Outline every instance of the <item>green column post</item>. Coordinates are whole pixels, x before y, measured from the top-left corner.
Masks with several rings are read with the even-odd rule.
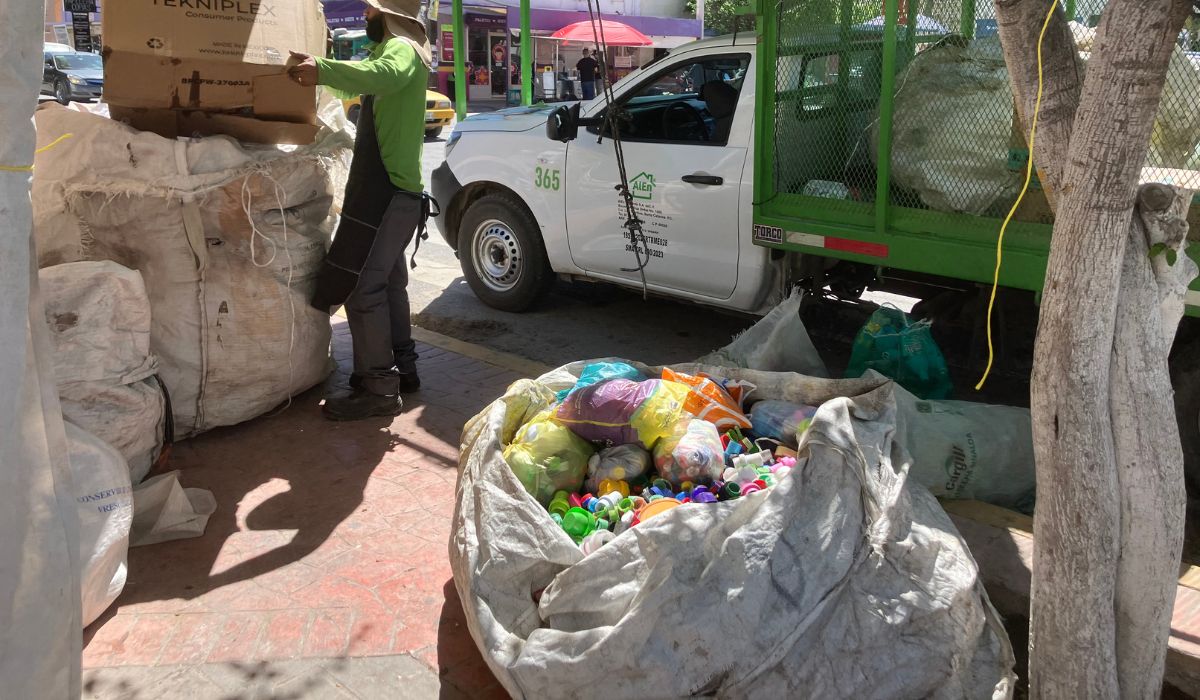
[[[881,97],[879,111],[876,200],[875,205],[875,232],[881,236],[886,233],[889,202],[892,141],[897,49],[897,27],[899,11],[898,0],[885,0],[885,21],[883,43]]]
[[[969,40],[974,38],[976,18],[976,0],[963,0],[960,27],[960,34]]]
[[[1076,9],[1076,0],[1065,0],[1065,10],[1068,21],[1074,21],[1076,18],[1077,7]]]
[[[455,86],[455,104],[457,119],[461,122],[467,115],[467,99],[468,90],[465,66],[465,59],[467,48],[466,34],[464,21],[462,0],[453,0],[453,42]]]
[[[919,15],[919,4],[918,0],[908,0],[907,4],[905,45],[906,53],[904,65],[906,65],[915,55],[917,43]]]
[[[530,10],[530,0],[521,0],[520,7],[520,57],[521,95],[522,105],[527,106],[532,105],[533,85],[533,57]]]

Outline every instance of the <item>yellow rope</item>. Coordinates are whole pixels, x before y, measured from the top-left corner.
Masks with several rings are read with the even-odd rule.
[[[1051,0],[1049,9],[1039,35],[1037,50],[1037,62],[1038,84],[1034,113],[1032,118],[1028,146],[1028,158],[1024,183],[1020,193],[1002,224],[997,242],[994,278],[987,310],[987,329],[988,363],[982,376],[975,388],[978,391],[982,389],[991,371],[994,361],[994,353],[992,319],[994,306],[996,299],[1003,256],[1003,242],[1005,233],[1017,210],[1028,192],[1032,179],[1036,134],[1043,96],[1044,83],[1043,46],[1045,36],[1057,5],[1057,0]]]
[[[74,135],[70,133],[66,133],[59,137],[49,144],[41,148],[35,150],[35,154],[40,154],[53,148]],[[30,165],[18,166],[0,165],[0,171],[11,172],[28,172],[33,170],[34,167],[31,163]]]

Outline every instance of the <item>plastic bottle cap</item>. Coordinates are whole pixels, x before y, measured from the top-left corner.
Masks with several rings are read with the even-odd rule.
[[[618,504],[618,509],[621,514],[623,514],[632,510],[633,510],[634,504],[633,499],[625,496]]]
[[[681,490],[685,492],[689,492],[693,490],[695,486],[694,482],[688,481],[684,481],[681,485]]]
[[[632,510],[634,511],[638,510],[646,505],[647,501],[646,499],[640,496],[632,497]]]
[[[741,496],[747,496],[753,493],[759,492],[761,490],[755,483],[750,483],[742,488],[741,492]]]
[[[764,490],[768,488],[768,485],[764,479],[761,478],[754,481],[753,484],[760,490]]]
[[[596,551],[609,542],[614,538],[614,534],[606,530],[597,530],[583,539],[580,546],[583,553],[586,556]]]
[[[609,520],[605,518],[596,518],[595,528],[597,531],[604,530],[610,530],[611,524]]]
[[[578,495],[573,493],[568,496],[568,503],[570,507],[574,508],[582,506],[582,501]]]
[[[694,495],[691,500],[696,503],[712,503],[717,502],[718,498],[708,491]]]
[[[573,538],[578,541],[584,537],[595,529],[595,520],[591,513],[581,508],[571,508],[563,518],[563,529]]]
[[[721,496],[723,499],[730,500],[740,497],[741,493],[741,487],[735,482],[729,482],[724,485],[721,490]]]
[[[679,502],[672,499],[661,499],[652,502],[643,507],[637,514],[637,520],[641,522],[666,512],[680,506]]]

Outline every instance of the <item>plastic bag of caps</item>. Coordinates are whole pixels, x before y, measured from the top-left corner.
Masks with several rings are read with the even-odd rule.
[[[643,698],[688,696],[771,697],[1009,697],[1014,683],[1012,648],[980,582],[977,567],[961,536],[928,490],[908,480],[909,456],[894,440],[896,413],[893,384],[874,372],[855,380],[816,379],[799,375],[693,365],[675,366],[678,371],[752,382],[760,397],[819,407],[799,446],[793,468],[770,488],[729,501],[678,503],[653,517],[584,551],[526,490],[502,454],[524,421],[552,404],[553,396],[539,406],[537,396],[572,387],[586,363],[575,363],[512,389],[465,425],[450,546],[453,575],[471,633],[493,673],[513,697]],[[629,362],[650,377],[662,370]]]
[[[654,461],[659,475],[668,481],[676,491],[686,482],[695,484],[710,483],[720,476],[725,465],[724,451],[718,431],[714,424],[704,420],[695,419],[685,422],[681,421],[673,434],[660,440],[654,450]]]

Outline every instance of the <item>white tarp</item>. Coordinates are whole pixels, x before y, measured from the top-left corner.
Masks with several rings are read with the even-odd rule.
[[[54,340],[56,377],[63,417],[118,450],[126,460],[133,485],[145,478],[163,445],[166,420],[166,401],[156,378],[157,360],[150,354],[151,308],[141,274],[110,261],[84,261],[43,268],[39,275],[45,301],[45,315]]]
[[[692,364],[677,367],[686,372],[707,371],[756,384],[761,397],[821,406],[800,447],[798,467],[769,492],[718,504],[685,505],[635,527],[586,557],[521,485],[500,454],[522,422],[542,408],[538,393],[521,381],[465,426],[450,551],[453,574],[472,635],[496,677],[514,697],[633,698],[682,696],[857,698],[1003,698],[1012,695],[1014,659],[1007,637],[983,589],[974,560],[951,521],[928,490],[907,480],[910,457],[893,439],[896,407],[891,383],[876,375],[856,380],[830,380]],[[586,363],[575,363],[541,378],[550,391],[569,387]]]
[[[350,136],[330,129],[311,147],[243,146],[225,136],[171,141],[83,111],[48,105],[37,111],[39,145],[69,133],[73,136],[39,157],[33,195],[39,259],[43,266],[81,260],[112,260],[142,273],[152,308],[151,350],[159,359],[159,374],[168,388],[178,437],[253,418],[320,382],[328,373],[329,316],[307,305],[331,235],[334,198],[344,176]]]
[[[0,167],[0,236],[0,348],[0,444],[0,631],[0,681],[5,699],[76,698],[80,693],[81,618],[78,523],[66,453],[66,441],[53,378],[52,355],[37,288],[31,240],[30,171],[6,169],[32,164],[35,136],[31,119],[42,74],[43,4],[23,0],[0,0]]]

